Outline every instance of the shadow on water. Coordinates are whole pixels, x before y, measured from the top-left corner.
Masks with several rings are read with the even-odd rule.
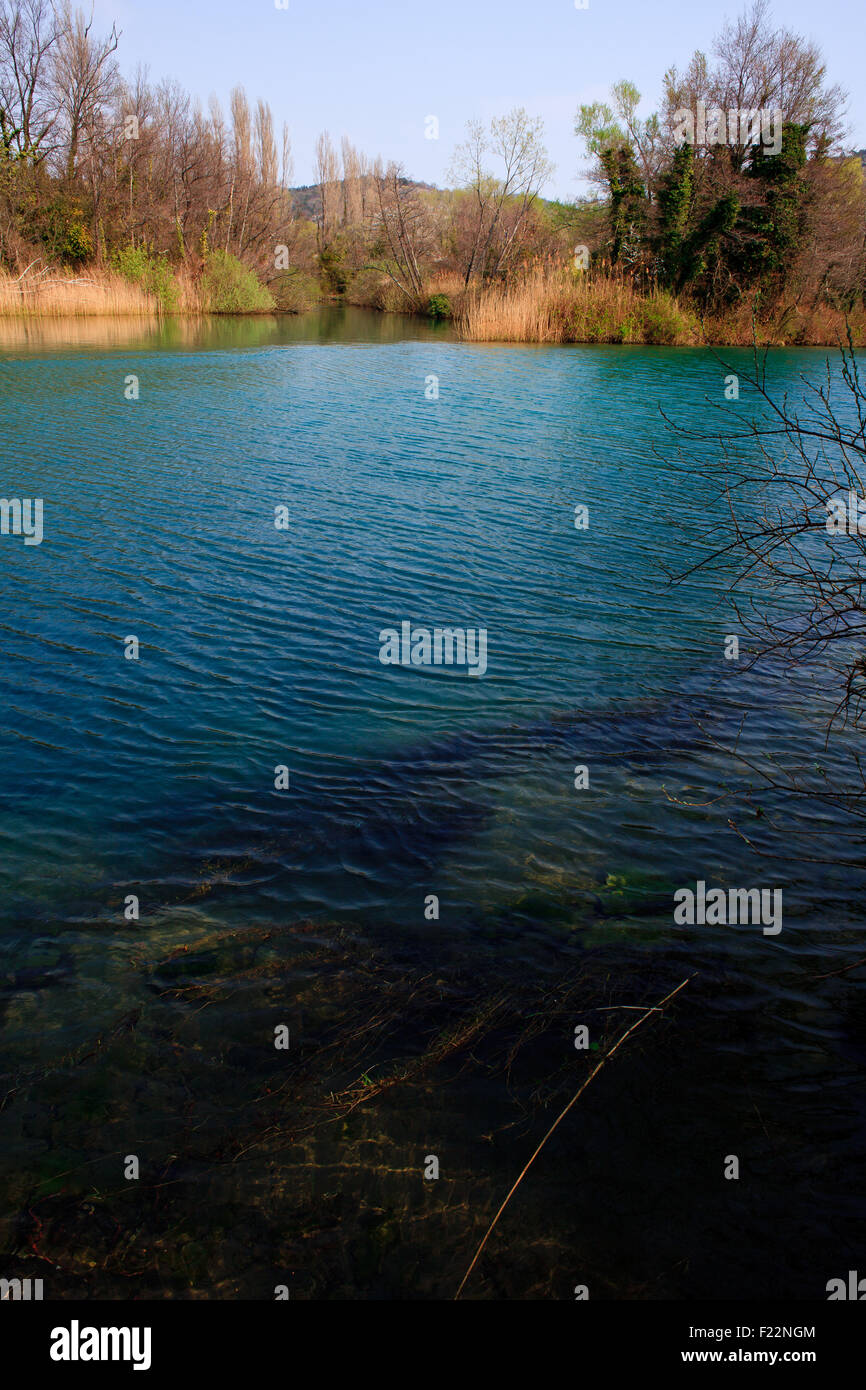
[[[605,768],[671,768],[707,747],[709,736],[732,739],[737,729],[737,709],[684,693],[663,698],[647,698],[613,710],[559,711],[529,723],[468,730],[417,742],[383,759],[352,759],[345,772],[337,769],[315,776],[293,775],[291,796],[274,792],[252,805],[244,788],[209,796],[206,783],[191,800],[166,788],[157,809],[144,789],[136,821],[140,838],[174,846],[161,866],[160,877],[138,885],[129,878],[129,862],[105,860],[103,895],[77,900],[66,897],[61,922],[113,921],[117,911],[115,879],[152,900],[156,889],[163,891],[163,909],[188,900],[191,891],[227,905],[245,880],[260,886],[263,871],[273,894],[287,913],[347,909],[325,891],[317,905],[315,888],[305,892],[306,879],[333,885],[347,871],[371,884],[371,907],[384,908],[398,884],[422,884],[439,874],[448,855],[478,837],[499,811],[503,783],[519,786],[545,765],[568,767],[590,761],[599,776]],[[42,910],[44,931],[58,921],[57,903],[51,902]],[[125,801],[127,812],[135,803],[136,789],[130,786]],[[22,904],[22,917],[33,922]]]
[[[813,983],[759,939],[737,958],[691,931],[670,933],[670,911],[653,902],[634,936],[635,902],[610,891],[580,906],[554,874],[543,887],[549,897],[565,893],[571,931],[542,931],[529,955],[501,949],[517,919],[507,900],[460,923],[434,919],[404,934],[383,931],[375,910],[306,915],[285,905],[304,864],[347,864],[355,877],[439,881],[448,857],[488,832],[495,800],[484,791],[506,775],[518,784],[549,756],[635,771],[699,756],[708,719],[715,735],[736,728],[735,713],[683,694],[610,712],[554,714],[530,724],[425,741],[383,765],[362,765],[351,777],[307,789],[300,812],[269,803],[262,828],[196,824],[188,843],[213,846],[214,872],[179,860],[160,881],[140,886],[147,919],[121,929],[90,905],[68,929],[59,957],[36,931],[36,958],[4,982],[7,1070],[1,1088],[8,1209],[0,1227],[5,1276],[45,1276],[50,1297],[270,1297],[279,1283],[301,1298],[450,1297],[495,1208],[551,1120],[634,1014],[692,976],[674,1011],[653,1021],[598,1078],[523,1190],[476,1271],[468,1296],[571,1298],[574,1283],[588,1283],[593,1297],[820,1297],[825,1279],[853,1257],[855,1201],[841,1175],[863,1145],[863,1127],[847,1103],[849,1081],[866,1059],[862,1025],[831,1026],[821,1004],[838,1000],[840,981]],[[286,855],[299,854],[274,884],[272,917],[244,918],[244,872],[261,884],[262,865]],[[740,1156],[746,1182],[726,1183],[722,1166],[731,1152]],[[100,1021],[96,989],[99,970],[116,1003]],[[786,1010],[794,1032],[812,1038],[812,1055],[779,1030]],[[75,1031],[63,1030],[73,990],[83,1010]],[[591,1051],[574,1050],[575,1024],[590,1028]],[[441,1163],[437,1182],[422,1177],[430,1154]],[[141,1164],[137,1182],[123,1179],[130,1154]],[[275,1050],[275,1029],[289,1028],[289,1050]]]

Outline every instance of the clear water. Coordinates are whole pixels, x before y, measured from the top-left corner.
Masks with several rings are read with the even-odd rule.
[[[0,414],[4,495],[45,498],[43,545],[0,537],[2,966],[4,1266],[52,1280],[49,1297],[267,1297],[284,1281],[297,1297],[450,1297],[511,1180],[587,1070],[571,1039],[581,1021],[600,1042],[691,975],[673,1013],[636,1036],[586,1092],[502,1221],[467,1296],[569,1298],[582,1281],[600,1298],[823,1296],[826,1281],[856,1266],[864,1142],[862,970],[816,979],[854,963],[862,950],[862,876],[847,826],[815,803],[785,804],[724,751],[746,715],[741,749],[815,761],[843,780],[851,739],[823,746],[831,674],[819,669],[794,682],[768,666],[738,677],[723,659],[724,636],[735,629],[719,572],[669,584],[710,542],[724,512],[708,484],[665,467],[675,447],[658,409],[699,422],[723,393],[724,370],[710,352],[687,349],[470,346],[443,329],[354,310],[299,318],[188,325],[7,325],[0,333]],[[784,888],[785,929],[772,939],[755,927],[675,927],[672,893],[695,882]],[[487,674],[383,667],[378,633],[402,623],[487,629]],[[771,377],[792,390],[827,354],[803,350],[771,353]],[[409,1066],[404,1082],[378,1091],[370,1081]],[[423,1182],[425,1155],[440,1156],[440,1182]],[[279,1023],[292,1029],[288,1054],[272,1047]],[[138,1183],[123,1180],[126,1154],[142,1161]],[[723,1179],[728,1154],[740,1156],[740,1181]],[[590,767],[590,790],[574,789],[575,765]],[[590,507],[589,530],[574,529],[576,504]],[[140,921],[123,919],[128,894],[140,899]],[[128,374],[140,378],[140,400],[124,400]],[[123,658],[128,635],[140,639],[140,660]],[[439,920],[424,918],[428,894],[440,898]],[[279,765],[290,768],[289,790],[273,786]],[[335,1104],[354,1085],[365,1104]]]

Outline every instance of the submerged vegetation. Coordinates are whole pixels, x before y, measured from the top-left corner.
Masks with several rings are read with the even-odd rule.
[[[637,1086],[662,1056],[677,1057],[681,1027],[699,1028],[702,986],[664,1017],[654,1006],[688,973],[682,958],[651,969],[641,951],[586,949],[551,932],[546,966],[534,971],[502,954],[492,939],[470,964],[458,945],[386,947],[372,936],[317,920],[227,933],[210,926],[205,910],[172,908],[146,939],[131,940],[130,996],[107,1028],[79,1028],[80,1039],[49,1062],[7,1054],[0,1101],[15,1172],[6,1175],[7,1209],[20,1212],[0,1225],[7,1277],[46,1276],[53,1296],[109,1298],[133,1289],[137,1298],[273,1297],[275,1279],[301,1298],[433,1296],[453,1299],[499,1203],[533,1145],[593,1075],[644,1002],[654,1015],[649,1053],[637,1038],[595,1085],[609,1100],[622,1083],[621,1066]],[[463,1297],[570,1297],[566,1272],[579,1246],[587,1251],[582,1276],[600,1296],[634,1296],[641,1260],[626,1261],[617,1283],[598,1233],[580,1222],[564,1174],[541,1160],[520,1193],[520,1215],[500,1221]],[[28,1003],[54,995],[70,982],[71,961],[43,949],[44,959],[0,996],[12,1026]],[[293,999],[291,1046],[275,1051],[272,1035],[285,1016],[287,998]],[[437,1181],[424,1181],[432,1123],[442,1167]],[[575,1017],[588,1020],[592,1039],[579,1053],[572,1041]],[[14,1164],[17,1145],[37,1138],[37,1152],[30,1165]],[[656,1297],[677,1292],[679,1275],[659,1279]],[[140,1160],[140,1180],[124,1180],[130,1151]],[[58,1105],[63,1107],[62,1147],[53,1139]],[[604,1107],[582,1125],[605,1125]],[[479,990],[479,956],[485,959],[485,985]],[[93,1158],[95,1128],[103,1154]]]
[[[116,63],[120,34],[97,35],[84,13],[50,0],[2,0],[0,31],[0,312],[7,314],[139,314],[299,312],[325,299],[452,320],[468,339],[646,343],[749,342],[754,318],[769,342],[834,342],[847,315],[860,342],[866,289],[866,192],[862,159],[844,149],[844,94],[829,84],[817,46],[773,24],[763,0],[721,31],[713,63],[697,52],[685,73],[665,73],[661,111],[641,118],[639,92],[626,80],[614,84],[609,101],[580,107],[574,127],[593,163],[594,194],[566,205],[542,197],[552,172],[541,123],[519,108],[487,124],[471,120],[449,168],[450,189],[417,184],[399,165],[369,158],[344,137],[338,151],[327,132],[316,142],[316,184],[294,188],[288,128],[278,137],[270,107],[235,88],[227,117],[215,100],[206,112],[175,82],[124,81]],[[735,109],[743,116],[702,138],[682,139],[683,113]],[[773,146],[746,124],[745,115],[773,113]]]

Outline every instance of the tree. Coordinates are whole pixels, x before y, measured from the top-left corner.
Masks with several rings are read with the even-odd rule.
[[[764,286],[769,281],[782,282],[796,255],[803,231],[806,184],[801,174],[806,162],[807,125],[787,122],[782,127],[782,147],[778,155],[768,155],[760,145],[755,146],[747,173],[760,189],[761,199],[758,207],[743,208],[741,223],[751,236],[739,255],[745,270],[754,283]]]
[[[429,251],[430,229],[423,205],[416,191],[405,177],[400,166],[392,162],[385,169],[377,159],[373,174],[379,213],[379,237],[383,254],[376,268],[385,273],[401,290],[412,307],[420,309],[422,305],[424,282],[422,264],[425,253]]]
[[[340,196],[339,161],[329,133],[325,131],[319,135],[316,145],[316,170],[319,189],[319,207],[318,228],[320,253],[326,252],[335,232],[339,215]]]
[[[630,143],[618,143],[602,148],[599,157],[608,183],[610,232],[609,252],[611,264],[633,269],[638,265],[643,251],[647,225],[648,197]]]
[[[818,382],[805,380],[800,402],[774,390],[768,376],[767,353],[754,344],[751,371],[718,358],[722,372],[736,374],[740,393],[753,399],[755,412],[737,411],[737,424],[699,430],[663,416],[679,443],[677,454],[665,464],[679,483],[699,477],[709,482],[723,502],[726,520],[712,530],[710,545],[695,563],[674,577],[678,583],[708,572],[721,574],[740,640],[739,674],[760,667],[787,682],[820,666],[819,679],[830,700],[827,741],[846,724],[860,730],[866,721],[866,391],[849,330],[847,345],[841,343],[835,372],[829,358]],[[735,745],[724,750],[762,786],[778,793],[789,808],[801,801],[809,810],[816,860],[821,833],[833,835],[825,862],[862,864],[862,834],[866,819],[866,763],[856,749],[846,760],[848,775],[844,781],[828,776],[814,760],[746,753],[738,732]],[[815,804],[847,817],[857,838],[850,862],[840,852],[837,821],[814,815]],[[759,827],[749,834],[749,843],[758,848]]]
[[[492,120],[486,130],[479,120],[467,123],[467,140],[456,148],[452,161],[451,175],[468,193],[470,210],[467,243],[464,250],[464,282],[467,286],[474,278],[487,281],[501,274],[514,250],[530,210],[553,171],[543,141],[543,121],[531,119],[523,108],[515,108],[506,116]],[[498,162],[498,171],[490,171],[486,166],[490,158]]]
[[[840,86],[826,84],[826,67],[819,46],[788,29],[773,27],[768,0],[755,0],[735,21],[726,23],[713,45],[715,64],[710,68],[704,55],[696,51],[683,78],[672,67],[665,76],[665,127],[671,130],[676,109],[694,110],[697,101],[724,111],[781,111],[782,121],[807,126],[810,151],[829,149],[837,145],[843,133],[846,95]],[[748,157],[748,147],[740,137],[729,144],[731,164],[739,170]]]
[[[656,248],[659,261],[659,277],[666,286],[679,289],[684,277],[683,252],[694,200],[694,153],[692,144],[684,143],[675,148],[670,165],[661,181],[658,193],[659,223]]]
[[[59,106],[56,92],[46,80],[52,51],[61,35],[61,28],[53,5],[47,0],[0,0],[0,144],[5,155],[34,163],[41,162],[49,152],[48,141],[58,120]]]
[[[575,123],[575,133],[583,139],[587,152],[601,161],[601,169],[596,168],[596,180],[607,183],[610,175],[602,157],[604,152],[628,146],[640,171],[640,176],[650,199],[661,167],[663,149],[659,117],[654,113],[644,119],[637,116],[637,108],[641,100],[641,94],[632,82],[621,80],[611,88],[612,105],[604,102],[596,102],[579,107]]]
[[[105,38],[97,39],[92,34],[93,10],[87,18],[82,10],[73,11],[69,0],[65,0],[60,15],[61,29],[51,55],[51,76],[58,112],[58,127],[66,146],[65,171],[67,180],[71,182],[75,176],[82,136],[95,134],[97,125],[117,88],[119,76],[113,56],[118,47],[119,35],[115,25]]]

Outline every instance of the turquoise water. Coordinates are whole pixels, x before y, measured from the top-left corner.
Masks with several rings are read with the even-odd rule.
[[[104,1206],[127,1200],[117,1156],[146,1150],[151,1174],[193,1152],[202,1125],[213,1136],[206,1163],[171,1219],[190,1223],[192,1207],[226,1211],[238,1198],[221,1168],[225,1136],[251,1118],[276,1021],[296,1027],[305,1064],[315,1069],[328,1030],[360,995],[368,958],[473,998],[535,980],[546,998],[568,971],[591,969],[605,1000],[650,1003],[696,972],[680,1021],[600,1084],[571,1145],[556,1147],[511,1241],[504,1296],[569,1296],[572,1267],[589,1266],[608,1297],[821,1296],[826,1280],[849,1268],[858,1200],[850,1166],[862,1160],[863,1015],[856,973],[815,980],[858,959],[862,881],[832,861],[846,829],[814,805],[793,808],[749,780],[724,750],[746,715],[743,750],[812,756],[842,778],[850,743],[821,747],[829,697],[823,673],[794,682],[767,666],[736,678],[722,652],[734,620],[719,572],[669,584],[712,540],[724,508],[697,473],[671,474],[674,444],[658,410],[700,421],[723,395],[725,371],[711,353],[691,349],[479,347],[412,323],[357,313],[162,333],[0,343],[0,410],[5,496],[44,497],[44,543],[0,537],[3,1040],[13,1098],[4,1112],[13,1212],[4,1228],[6,1260],[33,1261],[26,1210],[50,1223],[64,1291],[129,1298],[128,1272],[74,1262],[72,1230],[97,1172]],[[323,1200],[311,1171],[343,1162],[333,1128],[320,1151],[244,1172],[244,1193],[264,1223],[257,1258],[228,1249],[224,1220],[191,1240],[198,1255],[168,1273],[150,1253],[161,1225],[147,1180],[136,1193],[143,1236],[129,1248],[147,1296],[267,1294],[281,1209],[257,1187],[276,1172],[290,1202]],[[353,1163],[332,1183],[350,1204],[388,1213],[345,1268],[297,1277],[313,1296],[442,1296],[473,1251],[472,1231],[452,1215],[420,1263],[382,1257],[395,1223],[407,1248],[396,1158],[384,1178]],[[491,1079],[411,1101],[385,1096],[368,1129],[341,1142],[437,1153],[430,1112],[460,1171],[476,1169],[483,1120],[507,1127],[501,1084]],[[777,939],[753,927],[674,927],[672,891],[701,879],[727,886],[782,885],[786,927]],[[402,623],[487,629],[487,673],[382,666],[378,634]],[[486,1162],[490,1202],[526,1159],[533,1118]],[[230,952],[286,931],[263,987]],[[802,350],[771,353],[771,375],[790,388],[826,354]],[[188,972],[201,995],[172,995],[179,951],[206,954],[219,941],[219,962]],[[417,1051],[438,1022],[431,1001],[423,1028],[402,1014],[399,1047]],[[534,1242],[548,1226],[563,1244],[544,1280]],[[334,981],[315,953],[349,943],[356,953]],[[724,1154],[741,1153],[745,1177],[736,1189],[719,1176]],[[570,1015],[550,1056],[572,1067]],[[78,1076],[96,1046],[100,1077]],[[589,766],[590,789],[574,789],[577,764]],[[574,528],[575,505],[589,506],[589,529]],[[139,898],[140,921],[123,919],[128,895]],[[140,399],[124,399],[128,374],[139,377]],[[424,917],[427,895],[439,897],[439,920]],[[276,767],[289,768],[289,789],[275,790]],[[138,661],[123,656],[130,634],[141,643]],[[731,1221],[747,1234],[731,1249]]]

